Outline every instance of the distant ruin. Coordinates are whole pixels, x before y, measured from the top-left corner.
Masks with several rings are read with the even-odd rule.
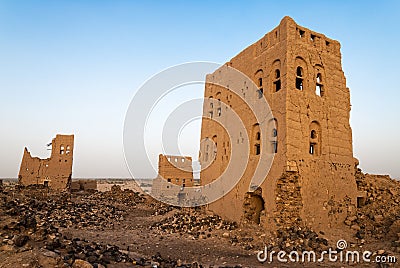
[[[304,224],[318,230],[341,227],[347,215],[347,208],[357,206],[357,198],[362,198],[357,189],[355,172],[358,161],[353,157],[352,132],[349,122],[350,112],[350,94],[341,65],[340,43],[296,24],[290,17],[285,17],[277,27],[233,58],[221,68],[232,67],[247,75],[257,87],[253,90],[244,81],[241,95],[233,94],[228,85],[222,86],[209,82],[221,73],[220,69],[207,76],[204,98],[210,101],[203,108],[201,140],[210,140],[215,144],[216,150],[211,146],[202,147],[200,160],[202,167],[208,167],[201,172],[201,184],[206,185],[217,179],[227,168],[233,146],[248,142],[250,146],[249,160],[245,171],[238,184],[222,198],[208,205],[210,210],[230,220],[238,221],[245,220],[260,224],[266,228],[273,229],[296,224]],[[261,155],[274,153],[274,160],[269,173],[258,189],[253,192],[248,191]],[[219,117],[221,122],[229,122],[229,114],[221,107],[221,103],[235,111],[244,123],[249,141],[238,131],[231,138],[224,128],[212,118]],[[251,103],[255,106],[264,99],[268,100],[274,119],[258,122],[245,102]],[[263,129],[267,135],[261,135]]]
[[[93,192],[97,191],[97,181],[95,180],[86,179],[83,179],[79,180],[72,180],[70,186],[71,193],[72,192],[84,191],[87,192]]]
[[[157,178],[153,180],[152,191],[152,195],[157,198],[161,199],[165,201],[172,199],[185,198],[179,194],[184,194],[184,187],[192,187],[194,184],[192,164],[192,158],[185,156],[179,156],[165,155],[159,154],[158,170],[158,174]]]
[[[18,177],[19,185],[25,186],[32,185],[44,185],[54,189],[60,190],[69,189],[71,184],[73,159],[74,135],[56,135],[56,136],[51,143],[52,150],[50,158],[45,159],[41,159],[37,157],[32,157],[27,148],[25,147]]]

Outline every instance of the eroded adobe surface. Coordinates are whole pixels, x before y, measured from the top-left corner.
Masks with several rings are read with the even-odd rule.
[[[24,186],[38,184],[46,185],[54,189],[60,190],[69,188],[71,183],[73,159],[74,137],[73,135],[56,135],[51,144],[52,148],[51,157],[46,159],[41,159],[37,157],[32,157],[27,148],[25,148],[21,164],[18,179],[19,177],[19,184]]]
[[[346,214],[345,209],[337,209],[335,205],[345,203],[350,207],[356,207],[358,192],[354,174],[357,161],[353,156],[352,141],[352,131],[349,123],[350,109],[350,94],[342,68],[339,42],[298,25],[290,17],[285,17],[278,26],[258,41],[242,51],[225,65],[237,69],[252,79],[257,88],[250,87],[244,81],[240,95],[233,93],[227,85],[220,86],[210,83],[221,73],[221,69],[208,76],[205,91],[205,98],[211,102],[203,107],[203,118],[201,139],[212,140],[217,149],[201,147],[201,166],[211,165],[201,172],[201,184],[205,185],[213,181],[224,172],[229,162],[233,146],[243,143],[250,142],[250,153],[246,169],[238,184],[224,197],[209,205],[209,209],[228,219],[238,221],[243,219],[259,223],[267,228],[276,229],[296,222],[321,230],[332,230],[343,225]],[[249,186],[261,156],[268,153],[274,154],[274,160],[269,173],[257,191],[250,193]],[[233,137],[229,137],[223,127],[212,120],[218,117],[223,122],[230,122],[229,114],[221,103],[231,108],[238,114],[246,128],[247,136],[237,130]],[[267,99],[273,114],[273,118],[258,122],[246,103],[252,103],[256,108],[263,98]],[[263,129],[267,135],[261,135]],[[237,208],[243,208],[241,212]]]
[[[159,154],[158,170],[158,174],[157,178],[153,180],[152,191],[152,195],[156,197],[166,201],[179,198],[179,194],[182,193],[185,187],[192,187],[194,183],[193,179],[192,158],[185,156],[179,156],[165,155]]]

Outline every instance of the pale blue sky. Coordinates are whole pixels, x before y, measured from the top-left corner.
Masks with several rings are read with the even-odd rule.
[[[354,152],[365,172],[387,174],[400,179],[399,150],[399,82],[400,6],[398,1],[286,1],[200,1],[196,2],[180,1],[10,1],[0,0],[0,122],[1,126],[0,143],[0,177],[17,177],[24,146],[28,146],[33,155],[48,157],[45,145],[58,133],[72,133],[76,134],[74,177],[129,177],[123,158],[122,134],[124,117],[130,101],[138,87],[152,75],[170,66],[185,62],[200,61],[225,62],[276,26],[285,15],[291,16],[297,23],[341,42],[343,67],[351,93],[352,110],[351,121],[353,130]],[[183,140],[190,145],[190,135]]]

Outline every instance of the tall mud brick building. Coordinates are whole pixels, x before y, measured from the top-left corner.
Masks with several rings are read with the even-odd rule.
[[[27,148],[25,147],[19,173],[19,184],[24,186],[36,184],[40,184],[48,186],[54,189],[60,190],[69,189],[71,184],[73,159],[74,135],[56,135],[51,144],[52,148],[51,157],[46,159],[41,159],[37,157],[32,157]]]
[[[358,193],[355,178],[355,168],[359,162],[353,157],[352,140],[352,131],[349,123],[350,109],[350,94],[341,65],[340,43],[296,24],[290,17],[284,17],[278,26],[259,40],[242,51],[225,65],[236,69],[248,76],[256,86],[254,90],[244,85],[240,96],[231,92],[229,88],[213,85],[208,82],[216,72],[207,76],[205,91],[205,99],[210,99],[215,102],[203,107],[203,115],[201,139],[213,140],[217,150],[200,146],[200,161],[203,166],[207,166],[211,154],[215,155],[213,161],[201,173],[201,184],[205,185],[218,178],[224,171],[228,164],[232,147],[237,143],[249,142],[250,152],[247,167],[238,184],[222,198],[208,205],[210,210],[228,219],[238,221],[242,220],[258,223],[268,229],[280,228],[293,224],[307,225],[317,230],[332,230],[342,225],[347,213],[357,206]],[[229,116],[224,109],[218,108],[221,101],[238,114],[246,128],[248,140],[231,139],[221,125],[205,117],[220,117]],[[274,161],[266,178],[257,189],[250,190],[249,186],[261,155],[267,152],[274,154]],[[245,101],[254,103],[255,107],[262,97],[268,101],[274,117],[266,122],[258,122],[248,109],[243,109]],[[261,135],[263,127],[266,135]],[[229,117],[221,121],[229,121]]]

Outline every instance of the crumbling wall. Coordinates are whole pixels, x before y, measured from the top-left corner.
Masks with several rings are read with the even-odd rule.
[[[167,199],[174,198],[172,199],[178,198],[179,193],[186,187],[192,187],[194,184],[192,164],[192,157],[180,156],[164,155],[160,154],[159,157],[158,169],[158,174],[157,178],[153,180],[152,189],[152,195],[159,198]],[[175,185],[179,186],[181,187],[171,187]]]
[[[71,191],[82,191],[93,192],[97,190],[97,181],[95,180],[88,180],[84,179],[86,180],[72,180],[70,188]]]
[[[74,135],[56,135],[51,144],[52,148],[52,152],[50,158],[45,159],[41,159],[37,157],[32,157],[27,148],[25,147],[18,177],[19,184],[25,186],[29,185],[40,184],[51,187],[51,188],[60,190],[69,188],[71,183],[73,158],[74,139]]]
[[[246,155],[247,167],[238,184],[223,197],[209,205],[209,209],[230,220],[237,221],[246,217],[246,209],[240,212],[236,209],[247,202],[249,187],[260,158],[272,144],[275,152],[274,161],[268,175],[261,186],[265,207],[260,216],[260,223],[267,228],[276,228],[281,211],[287,207],[294,210],[292,216],[280,220],[296,223],[300,219],[305,224],[319,230],[339,226],[346,217],[346,211],[338,210],[333,214],[329,214],[329,203],[349,202],[355,206],[358,194],[353,168],[358,164],[352,152],[352,131],[349,123],[350,109],[350,94],[341,65],[340,43],[296,24],[291,18],[285,17],[278,26],[258,41],[241,52],[226,64],[242,72],[252,79],[257,88],[243,83],[241,95],[233,94],[229,87],[216,86],[211,83],[222,71],[218,70],[207,76],[205,88],[205,98],[212,101],[214,105],[203,106],[203,114],[201,140],[211,140],[217,145],[209,151],[200,144],[200,161],[203,168],[201,175],[201,184],[206,185],[220,176],[228,166],[231,149],[238,143],[250,143],[250,154]],[[218,116],[220,122],[230,122],[229,113],[219,110],[220,102],[233,109],[242,120],[246,130],[248,139],[238,129],[235,138],[229,137],[223,127],[212,119]],[[273,113],[274,129],[269,122],[257,122],[246,102],[250,103],[256,108],[263,97],[267,100]],[[288,187],[294,187],[296,196],[292,205],[287,203],[292,197],[283,190]],[[266,137],[254,137],[255,129],[266,129]],[[289,177],[282,176],[287,172],[293,172]]]

